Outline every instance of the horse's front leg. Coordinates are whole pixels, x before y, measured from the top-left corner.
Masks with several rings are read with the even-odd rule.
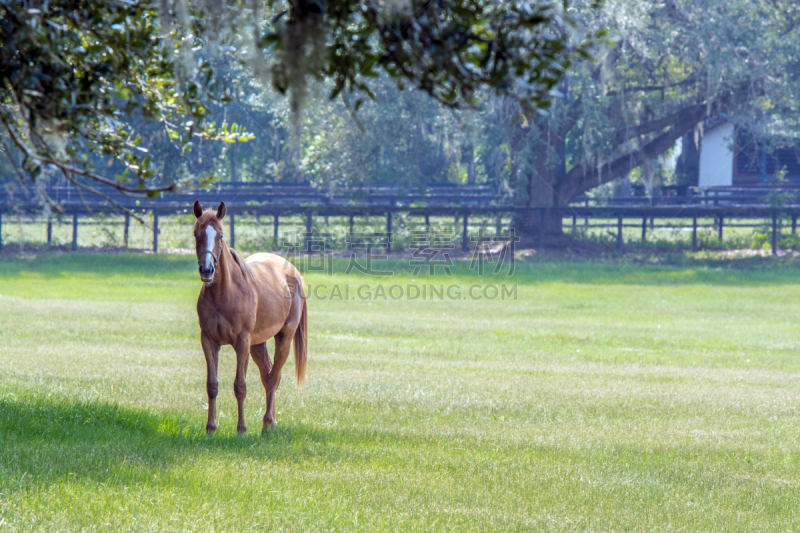
[[[238,421],[237,428],[239,435],[243,435],[247,428],[244,415],[244,401],[247,393],[246,384],[246,375],[250,349],[250,334],[241,334],[233,346],[236,353],[237,363],[236,374],[234,382],[234,393],[237,400],[238,408]]]
[[[216,411],[216,400],[218,393],[218,380],[217,376],[218,368],[218,357],[220,345],[209,338],[205,334],[201,334],[201,344],[207,365],[207,381],[208,409],[207,436],[212,436],[217,428]]]

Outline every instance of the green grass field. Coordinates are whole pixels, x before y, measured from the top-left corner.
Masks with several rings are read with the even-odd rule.
[[[247,436],[236,437],[233,351],[224,346],[220,363],[219,431],[212,439],[205,438],[205,371],[194,304],[200,285],[193,256],[68,254],[1,260],[0,272],[0,531],[794,531],[800,527],[800,262],[791,257],[732,260],[681,258],[652,265],[630,256],[581,262],[539,255],[517,263],[514,276],[478,276],[459,263],[452,277],[412,277],[405,258],[391,259],[397,274],[387,279],[343,274],[347,261],[336,260],[332,276],[307,272],[305,281],[321,296],[330,296],[334,287],[369,285],[370,299],[309,299],[310,350],[307,386],[301,391],[293,386],[291,358],[277,397],[279,427],[265,438],[259,436],[265,398],[254,364],[248,373]],[[423,283],[461,286],[458,298],[399,300],[375,297],[378,285]],[[469,286],[516,283],[516,298],[469,299]]]

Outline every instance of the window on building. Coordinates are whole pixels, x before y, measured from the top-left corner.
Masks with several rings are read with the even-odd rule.
[[[775,178],[780,171],[785,171],[785,178],[800,180],[800,143],[793,140],[783,140],[778,138],[760,139],[741,129],[737,129],[736,140],[734,151],[734,182],[746,182],[762,179],[762,165],[766,166],[765,173],[767,178]],[[766,149],[766,155],[765,159],[763,153]]]

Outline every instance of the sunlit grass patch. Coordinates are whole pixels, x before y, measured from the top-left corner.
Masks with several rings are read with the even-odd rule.
[[[308,382],[302,391],[293,385],[291,358],[277,398],[278,429],[260,437],[265,394],[252,364],[248,376],[247,435],[236,436],[233,352],[225,346],[220,359],[219,431],[212,439],[205,438],[205,372],[194,306],[199,284],[193,257],[78,254],[0,263],[0,525],[10,531],[71,530],[130,531],[169,530],[411,531],[586,530],[791,530],[800,519],[800,379],[797,266],[788,258],[750,270],[712,258],[670,266],[601,259],[584,263],[538,257],[518,264],[513,276],[478,277],[464,261],[456,264],[452,277],[421,278],[425,282],[451,284],[517,283],[517,299],[347,300],[309,298],[310,346]],[[348,260],[336,258],[332,276],[306,271],[308,284],[412,283],[412,273],[400,268],[390,282],[343,274]]]

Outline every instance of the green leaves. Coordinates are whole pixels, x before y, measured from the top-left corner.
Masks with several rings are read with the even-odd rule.
[[[219,131],[207,119],[211,115],[208,104],[231,99],[228,88],[220,84],[209,61],[198,60],[195,68],[187,68],[195,59],[184,54],[177,44],[199,44],[199,37],[188,28],[165,27],[150,3],[133,0],[123,2],[51,0],[29,10],[24,3],[9,0],[0,1],[0,119],[24,158],[48,163],[64,170],[68,179],[89,178],[100,182],[106,178],[93,173],[93,155],[113,156],[119,164],[110,166],[117,172],[117,187],[127,191],[161,190],[157,181],[177,179],[170,175],[160,180],[152,156],[139,146],[143,138],[135,134],[132,124],[138,120],[160,124],[182,154],[190,152],[195,137],[232,142],[252,138],[239,126],[230,131]],[[35,181],[42,171],[24,163],[23,167]]]
[[[280,93],[293,89],[302,92],[306,77],[335,79],[335,86],[329,97],[336,98],[342,90],[364,92],[372,98],[364,79],[378,77],[380,70],[425,92],[448,107],[473,106],[482,90],[515,97],[529,107],[545,107],[549,91],[560,79],[571,58],[586,56],[603,38],[602,32],[573,39],[574,23],[566,4],[519,1],[509,2],[462,0],[447,2],[409,1],[405,9],[367,0],[354,1],[333,0],[325,3],[324,14],[308,9],[307,2],[292,3],[289,11],[260,41],[273,52],[273,84]],[[321,40],[327,55],[320,60],[319,41]],[[309,31],[317,36],[316,41],[309,38]],[[270,0],[269,5],[275,8],[280,4]]]
[[[234,120],[227,110],[242,105],[240,88],[247,76],[268,73],[274,89],[291,95],[289,116],[273,116],[275,124],[295,120],[308,77],[334,83],[325,87],[331,99],[341,97],[353,117],[369,108],[382,77],[389,76],[396,87],[416,87],[449,108],[473,107],[490,93],[516,98],[528,110],[547,110],[555,87],[574,58],[589,55],[596,42],[596,34],[580,35],[565,4],[550,2],[475,0],[386,2],[340,0],[228,4],[223,8],[207,0],[186,3],[186,13],[160,12],[143,0],[121,2],[54,0],[35,5],[0,0],[0,119],[19,140],[27,157],[68,169],[67,175],[98,180],[94,166],[108,170],[125,191],[161,190],[187,174],[187,168],[220,171],[220,155],[203,159],[196,149],[206,141],[221,141],[221,153],[234,162],[235,144],[255,138],[243,128],[241,114],[231,126],[213,114],[229,103],[223,117]],[[444,158],[431,156],[437,175],[445,173]],[[282,148],[259,151],[277,153],[275,168],[288,166],[279,160]],[[433,123],[418,127],[424,139]],[[262,124],[247,119],[249,125],[261,128]]]

